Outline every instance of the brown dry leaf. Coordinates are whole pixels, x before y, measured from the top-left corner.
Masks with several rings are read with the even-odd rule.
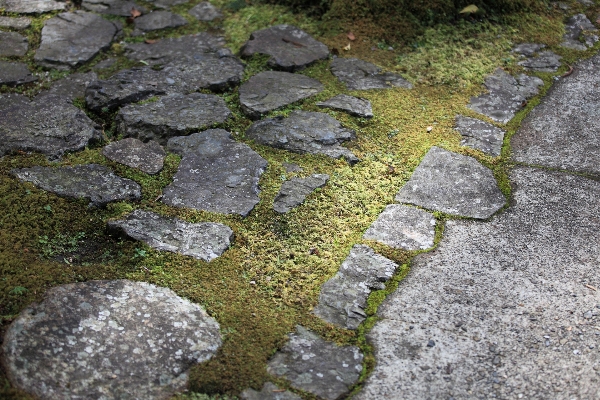
[[[352,32],[348,32],[347,35],[348,39],[352,41],[353,41],[357,38],[355,36]]]
[[[348,45],[343,48],[343,50],[348,51],[351,49],[351,45],[349,42]]]
[[[137,9],[132,7],[131,12],[130,10],[131,16],[134,19],[142,15],[142,13],[138,10]]]
[[[144,42],[148,44],[153,44],[157,42],[157,40],[155,39],[145,39],[145,41]]]

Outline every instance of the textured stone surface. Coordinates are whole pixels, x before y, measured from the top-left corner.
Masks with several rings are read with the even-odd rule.
[[[210,359],[222,344],[218,323],[199,306],[176,295],[172,290],[141,282],[118,280],[114,281],[93,281],[59,286],[49,290],[40,304],[35,303],[24,310],[9,328],[3,341],[4,361],[9,378],[14,385],[42,399],[121,399],[128,398],[165,399],[186,387],[188,369],[195,364]]]
[[[455,128],[463,137],[461,144],[481,151],[492,156],[499,156],[501,153],[505,131],[489,123],[473,118],[457,115],[455,122]]]
[[[174,218],[166,218],[150,211],[136,210],[124,219],[108,222],[109,229],[121,230],[128,236],[144,242],[150,246],[159,250],[178,253],[206,261],[210,261],[218,257],[229,248],[233,235],[233,231],[225,225],[218,223],[206,222],[193,224]]]
[[[527,163],[596,174],[600,174],[600,91],[600,55],[596,55],[576,65],[572,74],[556,82],[541,101],[524,120],[516,133],[511,139],[512,153],[515,160]]]
[[[363,245],[354,245],[348,256],[342,264],[336,275],[322,285],[318,304],[314,309],[313,313],[327,322],[349,329],[356,329],[367,317],[365,310],[369,294],[374,290],[380,290],[385,288],[384,283],[391,278],[398,265],[392,261],[374,252],[370,247]]]
[[[9,62],[0,60],[0,85],[15,86],[31,82],[38,80],[29,70],[26,64],[18,62]]]
[[[350,387],[356,383],[362,370],[362,364],[363,356],[358,347],[352,346],[341,347],[331,342],[326,341],[299,325],[296,332],[289,335],[289,342],[268,361],[267,373],[288,379],[293,387],[316,395],[329,400],[334,400],[348,392]]]
[[[35,14],[59,10],[64,10],[66,7],[66,3],[52,0],[0,0],[0,8],[3,8],[7,12],[27,14]]]
[[[211,21],[223,17],[223,16],[220,10],[210,3],[205,1],[206,2],[201,2],[189,10],[188,13],[193,16],[197,19],[201,21]]]
[[[171,184],[164,189],[162,201],[169,205],[177,207],[186,207],[218,213],[248,215],[259,201],[258,192],[258,182],[267,165],[267,161],[245,144],[235,142],[227,131],[220,129],[212,129],[200,133],[196,133],[189,136],[170,138],[167,149],[183,157]]]
[[[116,118],[117,130],[127,137],[137,137],[143,141],[154,140],[164,145],[170,137],[184,135],[191,131],[204,129],[212,125],[224,122],[231,116],[231,112],[227,107],[223,99],[215,95],[193,93],[188,95],[176,94],[161,97],[156,101],[143,104],[133,104],[122,107]]]
[[[113,66],[118,61],[114,58],[108,58],[97,63],[92,69],[96,71],[107,69]]]
[[[371,104],[369,100],[341,94],[322,102],[315,103],[318,106],[324,108],[330,108],[332,109],[346,112],[352,115],[364,118],[372,118],[373,116]]]
[[[417,256],[407,277],[401,281],[396,292],[385,300],[377,313],[381,319],[367,336],[375,348],[376,367],[355,399],[477,399],[482,398],[519,399],[594,399],[598,397],[598,368],[600,364],[597,329],[599,293],[585,286],[600,287],[598,233],[600,229],[600,183],[577,176],[518,167],[509,175],[515,185],[513,206],[487,223],[456,220],[447,222],[443,240],[435,251]]]
[[[113,23],[95,14],[83,11],[74,11],[60,14],[46,21],[42,31],[41,43],[34,57],[36,63],[47,68],[65,69],[72,68],[82,65],[96,56],[99,52],[108,48],[118,31],[117,26]]]
[[[202,32],[197,34],[159,40],[152,44],[146,43],[130,43],[125,45],[125,55],[132,60],[143,60],[150,64],[164,64],[170,61],[175,61],[187,58],[192,58],[200,56],[205,53],[213,53],[223,49],[225,42],[223,37],[212,35],[206,32]]]
[[[547,46],[543,44],[529,43],[522,43],[513,47],[512,51],[526,57],[532,57],[542,49],[546,47]]]
[[[551,51],[542,51],[537,56],[518,62],[518,64],[529,70],[544,72],[556,72],[561,65],[560,59],[563,58]]]
[[[31,19],[26,17],[8,17],[0,16],[0,27],[9,28],[20,30],[28,28],[31,24]]]
[[[135,19],[135,29],[143,32],[147,32],[162,29],[179,27],[187,24],[187,21],[182,16],[166,11],[154,11]]]
[[[399,75],[390,72],[382,73],[379,67],[368,62],[355,58],[335,58],[331,65],[331,73],[341,81],[345,83],[348,89],[353,90],[386,89],[394,87],[398,87],[410,89],[414,86]]]
[[[127,138],[109,144],[103,148],[102,154],[106,157],[112,160],[133,168],[137,168],[149,174],[155,174],[161,171],[163,167],[164,160],[166,153],[162,147],[158,143],[151,141],[144,143],[138,139],[134,138]]]
[[[117,176],[109,168],[96,164],[56,167],[42,167],[38,166],[12,170],[11,173],[21,180],[33,183],[37,187],[64,197],[80,198],[89,199],[90,205],[103,206],[112,201],[129,200],[138,200],[141,196],[141,188],[136,182]]]
[[[289,391],[283,391],[276,386],[270,382],[266,382],[263,386],[262,390],[259,392],[252,389],[245,389],[240,395],[241,400],[301,400],[301,397]]]
[[[259,143],[299,153],[323,154],[335,158],[343,157],[352,164],[358,161],[355,155],[349,150],[341,146],[342,142],[353,139],[355,135],[354,131],[342,127],[338,121],[324,113],[300,111],[292,111],[287,119],[279,117],[257,121],[246,131],[246,135]]]
[[[481,164],[474,158],[458,154],[433,146],[423,159],[408,182],[401,189],[396,197],[396,201],[413,204],[429,209],[467,217],[485,219],[489,217],[505,205],[506,199],[500,191],[491,170]]]
[[[543,82],[540,78],[528,76],[524,74],[519,75],[516,79],[501,69],[499,67],[494,73],[486,78],[484,85],[489,92],[475,97],[472,97],[468,108],[487,116],[497,122],[506,123],[512,119],[516,113],[522,108],[525,101],[529,98],[537,94],[539,90],[538,86],[543,86]]]
[[[0,56],[23,56],[27,52],[28,46],[28,42],[27,38],[15,32],[6,32],[0,31]]]
[[[56,81],[52,85],[49,90],[41,92],[36,98],[37,102],[46,96],[58,96],[66,101],[71,102],[77,98],[85,98],[85,91],[88,85],[97,80],[97,75],[93,72],[89,72],[87,73],[77,73],[71,74],[66,77]]]
[[[294,26],[288,25],[279,25],[253,32],[250,37],[249,41],[245,43],[241,50],[241,56],[247,57],[257,54],[262,54],[269,55],[268,65],[290,72],[302,69],[316,61],[326,59],[329,55],[329,51],[326,45],[316,40],[307,33]]]
[[[186,3],[190,0],[150,0],[149,2],[153,4],[155,7],[159,8],[168,9],[173,6]]]
[[[407,250],[418,250],[431,248],[434,244],[435,230],[436,221],[433,215],[425,211],[413,207],[409,207],[404,205],[393,204],[387,206],[384,210],[367,230],[363,236],[364,239],[374,240],[394,248],[399,248]]]
[[[143,14],[146,14],[147,10],[132,1],[122,0],[84,0],[81,7],[88,11],[91,11],[102,14],[113,15],[127,17],[131,17],[132,13],[131,12],[133,8]]]
[[[594,45],[599,39],[599,34],[598,30],[588,19],[585,14],[576,14],[570,18],[565,25],[565,32],[561,46],[582,51],[586,50]]]
[[[323,174],[314,174],[306,178],[293,178],[283,183],[281,188],[274,200],[273,209],[280,213],[286,213],[304,202],[305,198],[313,192],[317,188],[324,187],[329,179],[329,175]]]
[[[300,74],[294,74],[286,72],[266,71],[253,76],[239,88],[240,101],[241,107],[243,112],[253,119],[257,119],[264,114],[300,100],[304,99],[317,94],[323,90],[323,86],[319,81]]]

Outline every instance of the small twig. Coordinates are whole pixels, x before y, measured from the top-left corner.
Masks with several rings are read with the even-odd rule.
[[[592,290],[597,291],[599,290],[595,287],[588,284],[585,284],[585,288],[586,287]]]
[[[568,71],[561,76],[563,78],[568,76],[572,74],[574,70],[572,66],[567,64],[568,68],[569,66],[569,71]]]

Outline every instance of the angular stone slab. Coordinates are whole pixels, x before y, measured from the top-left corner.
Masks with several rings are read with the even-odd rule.
[[[523,121],[519,129],[511,139],[513,158],[520,162],[600,175],[600,98],[598,90],[600,86],[600,55],[596,55],[575,65],[572,74],[555,82],[538,106],[533,109]]]
[[[266,71],[253,76],[239,88],[240,102],[242,110],[245,114],[254,119],[258,119],[265,113],[278,109],[287,105],[320,93],[324,87],[319,81],[300,74],[294,74],[286,72]]]
[[[0,16],[0,27],[9,28],[18,30],[22,30],[28,28],[31,24],[31,19],[26,17],[8,17]]]
[[[408,250],[421,250],[433,247],[434,243],[436,219],[433,215],[425,211],[416,208],[403,205],[392,204],[387,206],[384,210],[367,230],[363,236],[364,239],[374,240],[394,248],[398,248]]]
[[[329,179],[329,175],[323,174],[314,174],[306,178],[293,178],[283,183],[281,188],[274,200],[273,208],[277,212],[282,213],[286,213],[304,202],[305,198],[309,195],[316,189],[325,186]]]
[[[187,58],[201,57],[205,53],[215,53],[224,48],[225,42],[223,37],[219,36],[215,36],[206,32],[174,38],[163,39],[151,44],[147,43],[130,43],[125,45],[125,55],[132,60],[143,60],[151,65],[158,64],[165,64],[171,61],[175,61]]]
[[[42,31],[41,43],[34,57],[35,62],[43,67],[63,70],[79,66],[89,61],[101,51],[108,48],[118,32],[117,25],[95,14],[83,11],[74,11],[60,14],[46,21]]]
[[[288,379],[293,387],[313,394],[328,400],[334,400],[347,393],[352,386],[357,382],[362,370],[363,355],[357,346],[338,346],[334,343],[326,341],[301,326],[297,326],[297,333],[289,334],[289,342],[268,361],[267,372],[273,375]]]
[[[0,60],[0,86],[4,85],[9,86],[17,86],[28,83],[36,81],[37,77],[33,75],[29,70],[26,64],[18,62],[9,62]]]
[[[491,75],[486,77],[484,85],[489,92],[472,98],[467,107],[475,111],[487,116],[495,121],[502,123],[506,123],[511,120],[518,111],[522,109],[524,102],[538,93],[539,86],[543,86],[543,82],[540,78],[527,76],[526,74],[521,74],[515,78],[499,68]]]
[[[283,391],[271,382],[266,382],[263,386],[262,390],[259,392],[252,389],[247,389],[240,393],[240,398],[243,400],[301,400],[301,397],[289,391]]]
[[[97,75],[93,72],[86,73],[77,73],[71,74],[64,78],[54,82],[49,90],[40,93],[36,98],[37,102],[45,96],[58,96],[67,101],[71,102],[77,98],[85,98],[85,91],[88,85],[97,80]]]
[[[188,13],[196,18],[197,20],[206,22],[216,20],[214,19],[222,18],[223,16],[220,10],[216,7],[210,3],[205,1],[206,2],[201,2],[189,10]]]
[[[121,230],[128,236],[141,241],[158,250],[178,253],[206,261],[210,261],[218,257],[229,248],[233,235],[233,231],[225,225],[218,223],[206,222],[193,224],[174,218],[166,218],[150,211],[136,210],[124,219],[108,222],[108,227],[113,230]]]
[[[461,145],[470,147],[476,149],[493,156],[500,156],[505,133],[505,131],[489,123],[473,118],[457,115],[455,122],[455,128],[463,137]]]
[[[153,4],[155,7],[159,8],[168,9],[176,5],[188,3],[189,0],[150,0],[149,2]]]
[[[118,61],[114,58],[109,58],[99,62],[91,68],[95,71],[104,70],[102,69],[107,69],[113,66]]]
[[[66,3],[52,0],[0,0],[0,8],[3,8],[7,12],[26,14],[36,14],[59,10],[64,10],[66,7]]]
[[[164,189],[162,201],[169,205],[177,207],[184,207],[226,214],[239,214],[246,217],[259,201],[259,193],[258,182],[267,165],[267,161],[245,144],[239,143],[232,140],[230,133],[221,129],[212,129],[202,132],[193,134],[189,136],[171,138],[167,146],[168,150],[182,156],[181,162],[171,184]]]
[[[191,131],[200,130],[225,121],[231,116],[231,112],[222,98],[215,95],[193,93],[188,95],[176,94],[161,97],[156,101],[143,104],[132,104],[121,108],[116,118],[117,130],[127,137],[136,137],[144,141],[153,140],[165,145],[168,139],[174,136],[186,135]]]
[[[257,121],[246,131],[246,135],[261,144],[283,149],[297,153],[323,154],[333,158],[343,157],[351,164],[357,163],[358,159],[351,151],[341,146],[340,143],[356,138],[353,130],[343,128],[339,122],[332,117],[324,113],[299,111],[290,112],[288,119],[279,117]]]
[[[187,24],[187,21],[182,16],[166,11],[154,11],[135,19],[135,29],[143,32],[147,32],[157,30],[182,26]]]
[[[83,0],[82,6],[85,10],[95,12],[101,14],[113,15],[127,17],[131,17],[131,12],[133,8],[145,15],[148,11],[143,7],[131,1],[123,0]]]
[[[21,180],[29,182],[42,189],[64,197],[88,199],[93,206],[103,206],[112,201],[137,200],[141,198],[141,188],[137,183],[129,179],[122,178],[114,174],[109,168],[96,164],[88,164],[84,165],[68,166],[54,168],[37,166],[29,168],[11,170],[12,174]]]
[[[530,43],[522,43],[513,47],[512,51],[526,57],[532,57],[542,49],[547,47],[543,44]]]
[[[161,171],[163,167],[166,154],[162,146],[155,142],[151,141],[144,143],[138,139],[134,138],[127,138],[109,144],[103,148],[102,153],[104,156],[114,161],[128,166],[133,168],[137,168],[146,173],[151,174],[155,174]]]
[[[15,32],[6,32],[0,31],[0,56],[21,56],[25,55],[28,49],[28,42],[27,38]]]
[[[592,24],[585,14],[576,14],[570,18],[565,25],[565,30],[566,32],[563,37],[563,42],[561,46],[577,50],[584,51],[593,46],[599,39],[599,32],[595,25]]]
[[[409,180],[396,196],[396,201],[403,203],[409,203],[429,209],[462,216],[481,219],[487,219],[506,204],[506,199],[499,188],[491,170],[479,163],[476,159],[451,152],[434,146],[426,155]]]
[[[307,33],[296,27],[291,25],[278,25],[272,27],[253,32],[248,40],[241,49],[241,55],[244,57],[249,57],[255,54],[262,54],[269,55],[268,65],[282,70],[291,72],[300,70],[317,61],[325,59],[329,57],[329,51],[326,45],[316,40]]]
[[[142,398],[147,399],[165,399],[186,388],[189,367],[209,359],[216,353],[222,342],[218,323],[199,306],[177,295],[170,289],[158,287],[148,283],[118,280],[114,281],[93,281],[63,285],[50,289],[40,304],[35,303],[24,310],[8,329],[3,344],[3,360],[10,380],[16,386],[42,399]]]
[[[351,115],[364,118],[372,118],[373,116],[371,104],[369,100],[341,94],[322,102],[315,103],[317,106],[323,108],[329,108],[349,113]]]
[[[410,89],[414,86],[399,75],[390,72],[382,73],[379,67],[371,63],[355,58],[335,58],[331,65],[331,73],[341,81],[345,83],[348,89],[353,90],[387,89],[395,87]]]
[[[388,281],[394,273],[398,265],[392,261],[374,252],[370,247],[363,245],[354,245],[348,256],[342,264],[336,275],[322,285],[318,304],[312,312],[327,322],[348,329],[356,329],[367,317],[365,310],[369,294],[374,290],[381,290],[385,288],[384,282]]]
[[[561,65],[560,59],[563,58],[551,51],[543,51],[545,52],[540,52],[537,56],[518,62],[518,64],[529,70],[544,72],[556,72]]]

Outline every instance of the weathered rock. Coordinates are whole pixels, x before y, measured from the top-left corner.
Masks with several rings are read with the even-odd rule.
[[[189,10],[188,13],[193,16],[197,19],[201,21],[211,21],[223,17],[221,11],[209,2],[204,1],[198,4]]]
[[[263,386],[262,390],[258,392],[252,389],[245,389],[240,395],[241,400],[301,400],[301,397],[289,391],[282,391],[276,386],[270,382],[266,382]]]
[[[60,158],[66,152],[83,150],[87,145],[101,139],[101,129],[81,110],[56,95],[49,95],[37,98],[32,102],[19,101],[0,110],[0,156],[16,151],[29,151],[40,152],[52,160]]]
[[[127,138],[109,144],[103,148],[102,154],[109,159],[133,168],[137,168],[149,174],[156,174],[162,170],[166,153],[161,145],[155,142],[151,141],[144,143],[138,139],[132,138]]]
[[[349,150],[341,146],[340,143],[354,138],[356,134],[352,130],[343,128],[339,122],[327,114],[315,112],[292,111],[287,119],[279,117],[257,121],[246,131],[246,135],[259,143],[299,153],[323,154],[333,158],[343,157],[351,164],[358,161],[357,157]]]
[[[455,128],[463,137],[461,144],[481,151],[492,156],[499,156],[501,153],[505,131],[486,122],[473,118],[457,115],[455,122]]]
[[[286,213],[304,202],[305,198],[316,189],[325,186],[329,179],[329,175],[323,174],[314,174],[306,178],[293,178],[283,183],[279,192],[275,197],[273,206],[274,210],[280,213]]]
[[[182,16],[166,11],[154,11],[135,19],[135,29],[138,31],[147,32],[162,29],[179,27],[187,24],[187,21]]]
[[[187,58],[195,58],[207,53],[215,53],[222,49],[225,44],[224,38],[220,36],[214,36],[206,32],[202,32],[197,34],[184,36],[176,38],[170,38],[159,40],[152,44],[146,43],[131,43],[125,45],[125,55],[132,60],[143,60],[151,65],[156,64],[165,64],[171,61],[175,61]]]
[[[155,7],[159,8],[168,9],[173,6],[186,3],[190,0],[150,0],[149,2],[153,4]]]
[[[35,166],[35,167],[11,170],[11,173],[21,180],[29,182],[42,189],[64,197],[80,198],[89,199],[91,206],[103,206],[112,201],[135,200],[141,198],[141,188],[136,182],[115,175],[109,168],[96,164],[58,167],[56,168]]]
[[[547,46],[543,44],[529,43],[522,43],[513,47],[512,51],[526,57],[532,57],[542,49],[546,47]]]
[[[210,261],[218,257],[229,247],[234,232],[224,224],[208,222],[198,223],[190,223],[174,218],[166,218],[150,211],[136,210],[124,219],[108,222],[108,228],[115,230],[121,230],[128,236],[141,241],[158,250],[178,253],[206,261]]]
[[[355,58],[335,58],[331,65],[331,73],[341,81],[345,83],[348,89],[353,90],[386,89],[397,87],[412,89],[413,85],[399,75],[390,72],[382,73],[379,67],[368,62]]]
[[[97,63],[92,69],[96,71],[100,70],[107,69],[113,66],[117,61],[115,58],[108,58]]]
[[[58,96],[67,101],[71,102],[77,98],[85,98],[85,91],[88,85],[97,80],[97,75],[93,72],[89,72],[87,73],[75,73],[68,76],[53,83],[50,89],[39,94],[36,98],[37,102],[45,96]]]
[[[319,303],[313,311],[315,315],[330,323],[349,329],[356,329],[367,317],[365,310],[368,297],[372,290],[381,290],[385,288],[384,282],[388,281],[394,273],[398,265],[392,261],[374,252],[370,247],[363,245],[354,245],[348,256],[342,264],[336,275],[322,285],[319,299]]]
[[[103,14],[127,17],[131,17],[132,8],[145,15],[148,11],[143,7],[131,1],[125,0],[84,0],[81,5],[85,10]]]
[[[556,72],[561,65],[560,59],[563,58],[551,51],[543,51],[545,52],[540,52],[537,56],[518,62],[518,64],[529,70],[544,72]]]
[[[598,30],[588,19],[585,14],[576,14],[567,21],[565,28],[566,33],[563,37],[563,42],[560,46],[582,51],[586,50],[594,45],[599,39]]]
[[[315,103],[318,106],[324,108],[330,108],[336,110],[347,112],[352,115],[364,118],[372,118],[373,116],[371,104],[369,100],[341,94],[322,102]]]
[[[22,30],[28,28],[31,24],[31,19],[26,17],[8,17],[0,16],[0,27]]]
[[[64,10],[66,7],[66,3],[52,0],[0,0],[0,8],[3,8],[7,12],[26,14],[34,14],[60,10]]]
[[[282,165],[287,173],[295,172],[299,172],[303,171],[303,167],[302,169],[299,165],[292,163],[283,162]]]
[[[387,206],[384,210],[367,230],[363,236],[364,239],[374,240],[382,243],[394,248],[399,248],[407,250],[419,250],[431,248],[434,244],[435,230],[436,221],[433,215],[425,211],[416,208],[403,205],[392,204]]]
[[[267,373],[288,379],[293,387],[329,400],[334,400],[346,393],[357,382],[362,370],[363,355],[357,346],[338,346],[334,343],[326,341],[301,326],[297,326],[297,332],[289,335],[289,342],[278,352],[272,357],[268,364]]]
[[[143,104],[133,104],[122,107],[116,118],[117,130],[127,137],[137,137],[143,141],[154,140],[164,145],[170,137],[184,135],[196,130],[200,130],[225,121],[231,116],[231,112],[227,107],[223,99],[215,95],[197,93],[193,93],[188,95],[176,94],[161,97],[156,101]]]
[[[289,25],[279,25],[253,32],[250,37],[249,41],[245,43],[241,50],[242,57],[249,57],[255,54],[262,54],[269,55],[268,65],[273,67],[292,72],[300,70],[317,61],[325,59],[329,56],[329,51],[326,45],[314,39],[312,36],[296,27]]]
[[[158,287],[148,283],[118,280],[114,281],[93,281],[63,285],[50,289],[40,304],[35,303],[24,310],[9,328],[3,342],[3,355],[7,373],[14,385],[42,399],[71,399],[130,398],[161,399],[170,398],[175,392],[186,389],[188,369],[195,364],[210,359],[222,343],[218,323],[199,306],[177,295],[170,289]]]
[[[36,63],[46,68],[67,69],[79,66],[89,61],[101,51],[108,48],[118,31],[117,25],[95,14],[83,11],[74,11],[60,14],[46,21],[42,31],[41,43],[34,57]]]
[[[30,104],[30,99],[22,94],[16,93],[7,92],[0,95],[0,112],[7,110],[14,107],[28,107]],[[0,114],[4,118],[7,114]]]
[[[525,101],[539,92],[538,86],[543,86],[543,82],[540,78],[528,76],[524,74],[519,75],[516,79],[501,69],[499,67],[494,73],[486,78],[484,85],[490,93],[480,95],[476,97],[472,97],[468,108],[487,116],[497,122],[506,123],[512,119],[516,113],[522,108]]]
[[[253,119],[258,119],[264,114],[300,100],[304,99],[317,94],[322,91],[324,87],[319,81],[300,74],[294,74],[286,72],[269,71],[265,71],[251,77],[247,82],[240,86],[239,91],[241,108],[243,112]]]
[[[21,56],[25,55],[28,49],[28,42],[27,38],[15,32],[4,32],[0,31],[0,56]]]
[[[491,170],[481,164],[474,158],[458,154],[434,146],[426,155],[409,180],[396,196],[396,202],[409,203],[429,209],[472,218],[485,219],[489,217],[505,205],[506,200],[499,188]]]
[[[166,204],[177,207],[186,207],[218,213],[248,215],[259,201],[258,192],[258,182],[267,165],[267,161],[245,144],[238,143],[231,139],[229,132],[221,129],[213,129],[193,134],[189,136],[170,138],[167,149],[183,157],[171,184],[164,189],[162,201]]]
[[[32,74],[29,70],[26,64],[18,62],[9,62],[0,60],[0,86],[4,85],[11,86],[16,86],[36,81],[37,77]]]

